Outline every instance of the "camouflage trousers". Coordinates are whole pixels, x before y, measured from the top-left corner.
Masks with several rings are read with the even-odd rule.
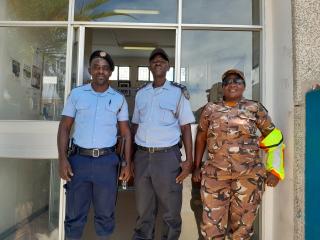
[[[201,232],[205,240],[224,240],[227,234],[227,229],[231,232],[229,234],[230,239],[237,240],[248,240],[253,234],[253,224],[259,208],[264,188],[264,181],[265,177],[263,173],[258,173],[248,177],[240,177],[236,179],[220,180],[211,176],[207,176],[203,173],[201,185],[201,196],[203,204],[203,212],[201,228]]]

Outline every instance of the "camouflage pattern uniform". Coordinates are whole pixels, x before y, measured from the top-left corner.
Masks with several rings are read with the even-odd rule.
[[[258,144],[259,140],[257,133],[258,128],[264,137],[275,128],[266,110],[260,103],[242,98],[236,106],[232,107],[226,106],[223,101],[207,104],[202,112],[199,123],[199,130],[207,132],[207,137],[208,159],[202,168],[201,195],[203,203],[203,222],[201,226],[201,230],[204,238],[209,240],[216,239],[225,239],[229,222],[231,240],[244,240],[249,239],[253,234],[253,223],[259,207],[264,189],[264,182],[266,175],[266,171],[264,165],[261,160],[259,148]]]

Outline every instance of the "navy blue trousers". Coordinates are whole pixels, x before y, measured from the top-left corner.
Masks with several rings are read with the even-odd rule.
[[[154,239],[155,226],[156,216],[158,212],[158,208],[161,204],[163,211],[161,218],[163,223],[162,228],[161,240],[177,240],[180,236],[182,220],[180,215],[182,202],[182,185],[176,182],[176,178],[181,171],[180,163],[181,159],[180,149],[178,147],[170,149],[168,152],[162,152],[150,153],[139,150],[136,152],[134,161],[135,167],[135,191],[138,216],[134,233],[132,240],[150,240]]]
[[[65,228],[65,234],[67,238],[74,239],[80,239],[82,235],[91,203],[93,204],[94,210],[94,222],[96,234],[101,237],[108,236],[113,232],[115,225],[114,213],[117,188],[117,168],[119,160],[115,153],[111,153],[97,158],[77,155],[72,155],[69,159],[74,175],[71,180],[65,185],[66,191],[66,205]]]

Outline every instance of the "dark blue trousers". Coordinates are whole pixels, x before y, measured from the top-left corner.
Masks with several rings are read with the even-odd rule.
[[[69,159],[74,175],[71,180],[65,185],[66,191],[66,205],[65,228],[65,234],[67,239],[80,239],[85,225],[86,224],[88,212],[92,202],[94,209],[94,222],[96,234],[101,237],[108,236],[113,232],[115,224],[114,213],[117,188],[117,167],[119,160],[115,153],[111,153],[97,158],[77,155],[72,155]]]
[[[132,240],[149,240],[154,239],[154,228],[159,205],[163,208],[162,220],[163,223],[161,240],[176,240],[180,237],[182,220],[180,215],[182,202],[182,185],[176,182],[176,178],[181,171],[180,163],[181,157],[180,149],[177,147],[171,149],[167,152],[161,152],[149,153],[145,151],[139,150],[136,152],[134,160],[135,168],[135,188],[138,217],[134,233]]]

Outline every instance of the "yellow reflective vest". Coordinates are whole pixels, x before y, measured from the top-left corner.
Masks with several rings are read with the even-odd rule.
[[[282,180],[285,178],[284,163],[284,150],[285,146],[283,143],[283,136],[280,130],[276,128],[273,131],[268,134],[265,138],[260,141],[260,148],[261,148],[267,153],[266,158],[266,170],[270,172]]]

